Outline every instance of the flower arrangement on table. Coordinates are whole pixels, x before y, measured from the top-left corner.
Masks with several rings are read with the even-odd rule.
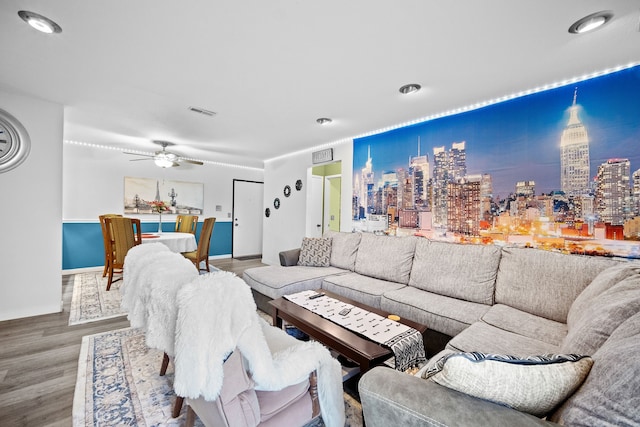
[[[158,233],[162,233],[162,213],[169,210],[169,206],[163,201],[157,200],[148,202],[151,207],[152,207],[152,211],[159,214],[159,216]]]
[[[153,212],[161,214],[166,211],[169,210],[169,206],[163,201],[153,200],[155,201],[148,202],[151,207]]]

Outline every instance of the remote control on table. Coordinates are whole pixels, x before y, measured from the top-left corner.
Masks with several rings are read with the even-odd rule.
[[[314,299],[319,298],[325,295],[324,293],[318,293],[314,295],[307,297],[310,299]]]
[[[351,308],[346,308],[342,310],[341,310],[338,314],[342,316],[344,316],[348,314],[351,310]]]

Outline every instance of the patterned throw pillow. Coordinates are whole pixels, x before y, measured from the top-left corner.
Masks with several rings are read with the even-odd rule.
[[[298,265],[303,266],[326,267],[330,266],[331,246],[332,238],[305,238],[303,240],[298,261]]]
[[[525,358],[503,355],[495,355],[472,352],[470,353],[454,353],[445,356],[423,374],[423,378],[432,380],[439,384],[466,394],[507,406],[540,417],[544,416],[561,403],[579,387],[587,376],[593,363],[591,357],[572,354],[533,356]]]

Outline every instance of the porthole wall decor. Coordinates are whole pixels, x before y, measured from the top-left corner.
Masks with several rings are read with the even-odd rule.
[[[296,182],[295,187],[297,191],[299,191],[301,190],[303,185],[302,180],[298,179]]]
[[[0,109],[0,173],[8,171],[17,167],[27,158],[30,150],[30,139],[26,130],[18,120],[6,111]]]
[[[279,198],[275,198],[274,201],[274,207],[275,209],[279,209],[280,205],[280,200]]]
[[[291,187],[288,185],[287,184],[284,188],[284,195],[285,197],[289,197],[291,194]]]
[[[267,218],[270,217],[271,212],[270,209],[271,208],[266,208],[265,211],[265,215]]]

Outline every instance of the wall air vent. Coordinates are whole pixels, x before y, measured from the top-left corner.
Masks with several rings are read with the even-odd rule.
[[[189,110],[197,113],[212,117],[216,115],[216,112],[215,112],[201,108],[195,107],[189,107]]]

